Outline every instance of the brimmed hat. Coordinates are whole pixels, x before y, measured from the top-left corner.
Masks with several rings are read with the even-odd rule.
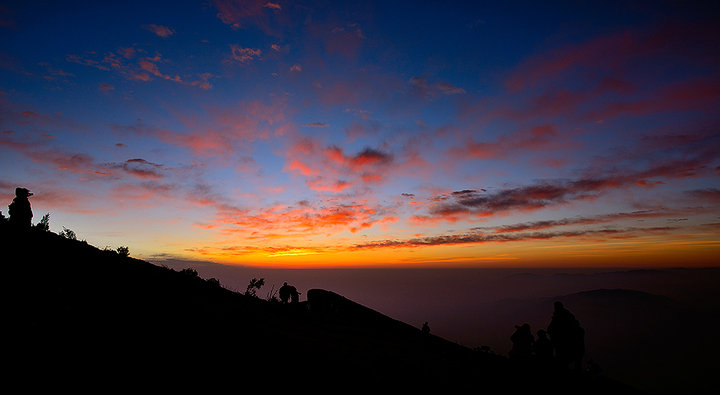
[[[33,193],[29,192],[29,190],[25,188],[17,187],[15,191],[16,196],[21,197],[28,197],[33,195]]]

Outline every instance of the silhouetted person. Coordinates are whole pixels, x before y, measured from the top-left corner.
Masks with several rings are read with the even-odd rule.
[[[290,286],[290,291],[291,303],[299,303],[299,293],[297,290],[294,286]]]
[[[293,288],[286,283],[288,282],[284,282],[283,286],[279,289],[279,295],[280,299],[283,304],[286,304],[290,298],[291,294],[291,288]]]
[[[13,226],[24,229],[28,229],[32,226],[31,221],[33,216],[30,203],[28,197],[34,195],[27,190],[29,189],[17,187],[15,191],[16,195],[9,207],[10,222]]]
[[[297,290],[294,286],[289,285],[285,281],[283,285],[279,290],[279,295],[280,299],[283,304],[287,304],[289,300],[293,303],[299,303],[299,294]]]
[[[547,332],[543,329],[537,330],[537,339],[534,346],[535,355],[540,362],[551,362],[553,354],[553,349],[552,344],[550,340],[547,336]]]
[[[554,305],[554,311],[551,323],[548,327],[548,331],[555,353],[556,360],[560,366],[567,367],[570,363],[574,364],[576,369],[580,369],[585,350],[584,341],[584,330],[575,316],[566,309],[561,302],[557,301]]]
[[[510,359],[523,360],[529,360],[532,354],[535,341],[530,329],[530,325],[526,323],[521,326],[516,326],[516,330],[510,338],[513,344],[513,346],[509,353]]]
[[[422,327],[421,331],[423,335],[428,335],[430,333],[430,329],[428,323],[429,322],[425,322]]]

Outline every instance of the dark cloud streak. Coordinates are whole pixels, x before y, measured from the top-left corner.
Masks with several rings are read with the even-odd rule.
[[[639,234],[663,234],[678,229],[674,227],[663,227],[608,229],[593,229],[570,231],[546,232],[506,233],[468,233],[453,235],[445,235],[416,238],[405,240],[385,240],[356,245],[352,248],[359,249],[391,248],[408,247],[419,247],[443,245],[472,244],[478,244],[494,242],[515,242],[533,240],[541,240],[587,236],[606,236],[622,238],[635,237]]]

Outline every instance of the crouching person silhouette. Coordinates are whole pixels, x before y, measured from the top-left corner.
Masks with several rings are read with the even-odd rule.
[[[12,226],[22,229],[30,229],[32,225],[31,222],[33,216],[30,203],[28,197],[34,195],[28,189],[19,187],[15,191],[15,197],[9,207],[9,221]]]

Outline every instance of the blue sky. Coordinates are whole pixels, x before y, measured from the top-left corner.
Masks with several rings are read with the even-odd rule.
[[[717,251],[718,188],[718,105],[719,97],[717,6],[699,3],[653,2],[506,2],[502,3],[386,2],[341,3],[219,0],[200,2],[5,2],[0,8],[0,160],[2,189],[9,203],[15,186],[24,185],[34,191],[35,219],[50,211],[53,231],[68,226],[95,245],[128,245],[138,257],[168,256],[270,266],[454,264],[578,265],[637,264],[650,260],[667,265],[685,255],[693,266],[707,264]]]

